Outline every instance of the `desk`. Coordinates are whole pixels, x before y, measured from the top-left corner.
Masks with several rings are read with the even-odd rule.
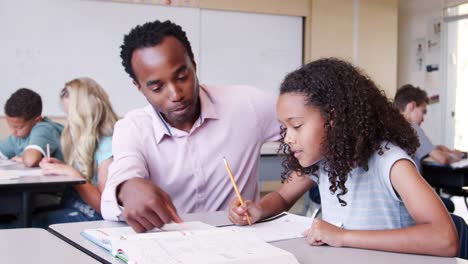
[[[439,165],[432,162],[422,161],[422,175],[430,185],[436,188],[463,188],[464,186],[468,186],[468,167],[454,169],[447,165]]]
[[[384,252],[378,251],[347,248],[337,248],[326,246],[311,246],[303,239],[293,239],[284,241],[274,242],[272,244],[293,253],[301,264],[323,263],[330,264],[356,263],[365,264],[397,264],[455,264],[468,263],[468,261],[456,258],[448,258]],[[98,260],[104,263],[115,263],[122,264],[123,262],[111,256],[108,252],[79,235],[81,231],[88,228],[94,228],[120,226],[126,225],[118,222],[106,221],[93,221],[91,222],[85,222],[50,225],[49,231],[86,253],[94,257]],[[210,213],[188,214],[182,216],[185,221],[200,221],[217,226],[230,223],[225,212],[214,212]]]
[[[98,263],[97,261],[80,251],[54,236],[45,230],[44,229],[28,228],[26,229],[18,229],[0,230],[0,241],[1,261],[3,263],[38,263],[61,264],[66,263],[70,264],[87,263]]]
[[[76,177],[60,175],[44,175],[42,176],[23,176],[13,179],[6,179],[4,180],[0,179],[0,192],[9,194],[14,193],[21,193],[22,201],[21,203],[23,220],[23,227],[31,227],[31,215],[32,210],[31,193],[38,192],[56,191],[67,186],[85,183],[84,179],[80,177]]]

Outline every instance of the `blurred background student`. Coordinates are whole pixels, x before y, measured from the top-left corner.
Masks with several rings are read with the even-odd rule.
[[[445,165],[461,160],[464,154],[457,150],[452,150],[443,145],[434,145],[421,127],[422,122],[423,123],[429,101],[426,91],[423,90],[410,84],[406,84],[399,88],[396,93],[394,100],[394,103],[400,112],[411,125],[416,132],[419,140],[420,145],[413,156],[420,172],[422,173],[422,160],[428,157],[432,158],[437,163]],[[454,212],[455,208],[454,203],[449,198],[441,197],[442,200],[449,212]]]
[[[20,88],[13,93],[7,100],[4,107],[6,122],[11,135],[0,141],[0,159],[10,159],[18,162],[18,166],[21,167],[21,163],[27,167],[36,167],[46,154],[46,147],[48,143],[51,156],[59,160],[64,160],[60,146],[60,139],[63,128],[61,124],[54,122],[48,118],[42,116],[42,110],[43,106],[41,96],[33,90],[26,88]],[[21,200],[21,194],[8,192],[0,194],[0,220],[1,224],[16,221],[17,216],[20,212]],[[60,193],[36,193],[33,197],[34,210],[57,205],[60,201]]]
[[[42,116],[42,100],[39,94],[27,88],[20,88],[12,94],[6,102],[4,107],[7,124],[11,134],[5,139],[0,142],[0,158],[13,160],[24,163],[25,167],[34,167],[38,165],[42,158],[46,156],[46,145],[49,144],[51,156],[63,161],[62,152],[60,146],[60,138],[63,127],[61,124],[52,121],[48,118]]]
[[[434,145],[427,136],[421,126],[424,120],[424,117],[427,111],[427,107],[429,100],[426,92],[423,90],[410,84],[406,84],[399,88],[396,93],[394,101],[395,104],[408,122],[410,122],[417,133],[420,142],[420,146],[415,153],[415,160],[420,170],[421,170],[421,161],[428,156],[438,163],[445,165],[461,160],[464,154],[458,150],[450,149],[443,145]]]
[[[60,209],[39,214],[33,217],[33,226],[45,228],[51,224],[69,222],[97,220],[102,219],[100,212],[101,193],[104,187],[107,176],[108,168],[112,160],[111,144],[114,125],[118,118],[111,106],[108,95],[98,83],[90,78],[77,78],[66,83],[60,94],[60,98],[67,117],[67,121],[61,139],[65,162],[52,158],[44,158],[40,164],[44,174],[58,174],[75,175],[86,179],[87,183],[68,188],[65,192]]]

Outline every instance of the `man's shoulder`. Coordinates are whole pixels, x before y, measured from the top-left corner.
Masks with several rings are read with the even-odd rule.
[[[214,103],[229,104],[237,105],[255,101],[268,100],[272,97],[275,97],[272,94],[262,90],[254,86],[248,85],[202,85],[202,91],[206,93],[207,95]]]
[[[151,105],[147,106],[129,111],[123,118],[117,121],[116,126],[122,126],[126,127],[130,126],[141,127],[140,125],[143,123],[150,122],[152,119],[154,114],[154,110],[152,109]]]
[[[221,95],[226,94],[236,94],[255,93],[262,93],[262,90],[254,86],[250,85],[216,85],[204,84],[200,86],[202,87],[202,89],[209,94]]]

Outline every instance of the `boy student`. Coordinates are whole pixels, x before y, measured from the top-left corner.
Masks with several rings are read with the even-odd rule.
[[[452,150],[443,145],[433,145],[433,144],[420,126],[424,120],[424,116],[427,110],[427,105],[429,101],[427,93],[423,90],[410,84],[406,84],[399,88],[396,93],[394,101],[395,104],[408,122],[410,122],[413,128],[417,133],[420,142],[420,146],[414,155],[416,163],[421,171],[421,160],[428,156],[439,163],[446,165],[462,159],[463,153],[457,150]]]
[[[261,145],[266,142],[279,139],[280,129],[275,112],[275,97],[248,86],[216,86],[199,84],[196,72],[196,65],[190,43],[181,27],[169,21],[154,21],[135,27],[125,36],[121,51],[123,66],[137,88],[148,100],[149,105],[131,112],[116,124],[112,145],[114,160],[110,167],[108,179],[102,196],[101,211],[104,218],[112,220],[124,219],[138,232],[146,231],[172,221],[181,222],[178,213],[202,212],[228,209],[229,201],[236,195],[223,163],[223,156],[229,161],[241,193],[245,198],[258,200],[258,166]]]
[[[28,167],[34,167],[38,165],[42,158],[47,156],[47,144],[49,144],[50,155],[60,160],[63,160],[62,152],[60,146],[60,138],[63,127],[61,124],[52,121],[46,117],[42,117],[42,101],[39,94],[27,88],[20,88],[10,96],[5,105],[5,109],[6,120],[11,133],[7,138],[0,142],[0,158],[6,159],[10,159],[21,162]]]

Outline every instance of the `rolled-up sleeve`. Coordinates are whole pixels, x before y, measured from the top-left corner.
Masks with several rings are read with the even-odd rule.
[[[146,161],[143,154],[144,152],[143,145],[139,136],[141,131],[135,122],[132,118],[126,117],[118,122],[115,126],[112,141],[112,151],[114,159],[109,168],[109,172],[105,187],[102,195],[101,204],[101,212],[104,219],[117,221],[118,220],[124,220],[121,216],[123,208],[118,203],[116,190],[121,183],[127,180],[135,177],[139,177],[148,179],[149,173],[146,165]]]

